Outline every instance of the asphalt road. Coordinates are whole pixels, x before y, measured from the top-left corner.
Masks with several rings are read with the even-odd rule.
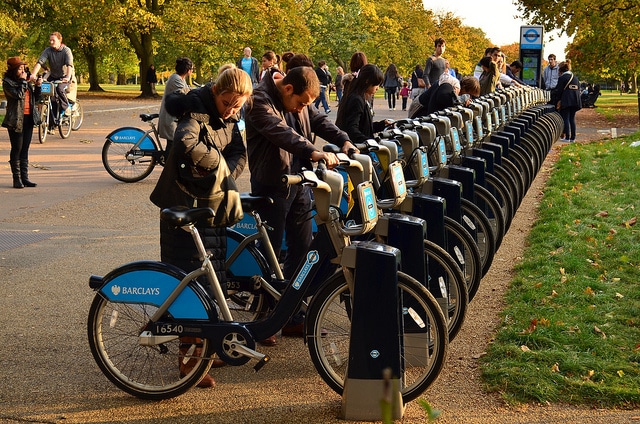
[[[336,418],[340,412],[341,398],[327,387],[316,373],[301,339],[281,338],[277,347],[266,348],[273,361],[256,374],[250,365],[212,371],[218,387],[209,390],[195,389],[178,398],[162,402],[141,401],[117,389],[101,373],[90,354],[86,333],[88,310],[94,294],[87,284],[90,274],[103,275],[115,267],[130,261],[159,258],[157,208],[147,199],[161,171],[157,169],[144,181],[133,184],[120,183],[107,174],[101,163],[101,151],[106,135],[115,128],[128,125],[146,128],[137,115],[159,111],[159,100],[144,101],[82,100],[86,117],[81,128],[65,141],[56,134],[49,135],[45,144],[39,144],[35,135],[30,152],[30,179],[38,184],[37,188],[12,189],[9,165],[3,160],[0,167],[0,422],[93,423],[137,422],[172,423],[212,422],[217,423],[344,422]],[[8,158],[9,143],[6,131],[0,132],[0,156]],[[240,190],[248,190],[248,173],[239,180]],[[416,405],[417,416],[423,416]],[[396,111],[398,119],[404,113]]]

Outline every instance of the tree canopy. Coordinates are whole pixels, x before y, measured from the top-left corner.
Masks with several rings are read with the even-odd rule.
[[[575,38],[568,48],[566,57],[572,60],[572,67],[582,75],[592,79],[611,78],[631,83],[634,88],[640,65],[640,3],[636,0],[567,0],[560,2],[553,2],[545,0],[519,0],[519,9],[527,20],[542,25],[549,29],[558,29]]]

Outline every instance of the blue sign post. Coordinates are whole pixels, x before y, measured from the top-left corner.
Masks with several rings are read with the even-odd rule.
[[[544,29],[542,26],[521,26],[520,31],[520,60],[523,64],[522,75],[522,80],[527,84],[541,88],[543,39]]]

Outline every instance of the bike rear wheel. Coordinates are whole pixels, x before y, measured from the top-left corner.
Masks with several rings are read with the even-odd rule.
[[[48,134],[49,118],[49,103],[42,103],[40,111],[40,124],[38,127],[38,136],[40,144],[43,144],[46,140]]]
[[[447,325],[441,309],[436,300],[420,282],[399,271],[398,276],[398,286],[402,297],[412,308],[403,307],[403,316],[405,324],[404,345],[404,376],[401,391],[404,403],[409,402],[424,392],[435,380],[443,367],[448,345]],[[343,274],[339,272],[329,279],[322,289],[314,297],[308,310],[305,325],[309,351],[317,371],[326,383],[339,394],[343,392],[349,356],[350,330],[352,307],[350,290]]]
[[[74,107],[71,120],[71,128],[73,131],[77,131],[81,126],[83,122],[84,116],[82,105],[79,101],[76,101]]]
[[[61,137],[61,138],[66,139],[70,136],[72,128],[72,117],[65,114],[65,115],[61,116],[60,119],[58,127],[59,133]]]
[[[153,170],[156,164],[156,160],[153,156],[147,155],[144,151],[134,147],[135,143],[119,142],[115,143],[107,138],[102,150],[102,162],[107,172],[116,179],[123,182],[137,182],[142,180],[148,176]]]
[[[192,343],[186,345],[177,337],[171,341],[151,346],[144,346],[139,343],[139,335],[157,308],[153,305],[140,303],[122,303],[110,302],[99,293],[95,296],[90,309],[88,323],[88,335],[90,348],[96,362],[107,378],[119,388],[132,395],[143,399],[160,400],[181,395],[199,382],[208,371],[211,365],[210,358],[214,350],[208,339],[200,339],[197,350]],[[182,375],[179,364],[192,360],[193,368],[186,374]]]

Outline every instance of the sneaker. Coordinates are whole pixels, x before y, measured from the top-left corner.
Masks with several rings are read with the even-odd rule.
[[[575,139],[570,139],[569,141],[570,143],[574,143],[575,141]]]
[[[331,113],[331,109],[327,109],[326,111],[326,115],[327,114]]]
[[[565,142],[569,142],[569,139],[563,138],[562,138],[558,141],[565,143]]]

